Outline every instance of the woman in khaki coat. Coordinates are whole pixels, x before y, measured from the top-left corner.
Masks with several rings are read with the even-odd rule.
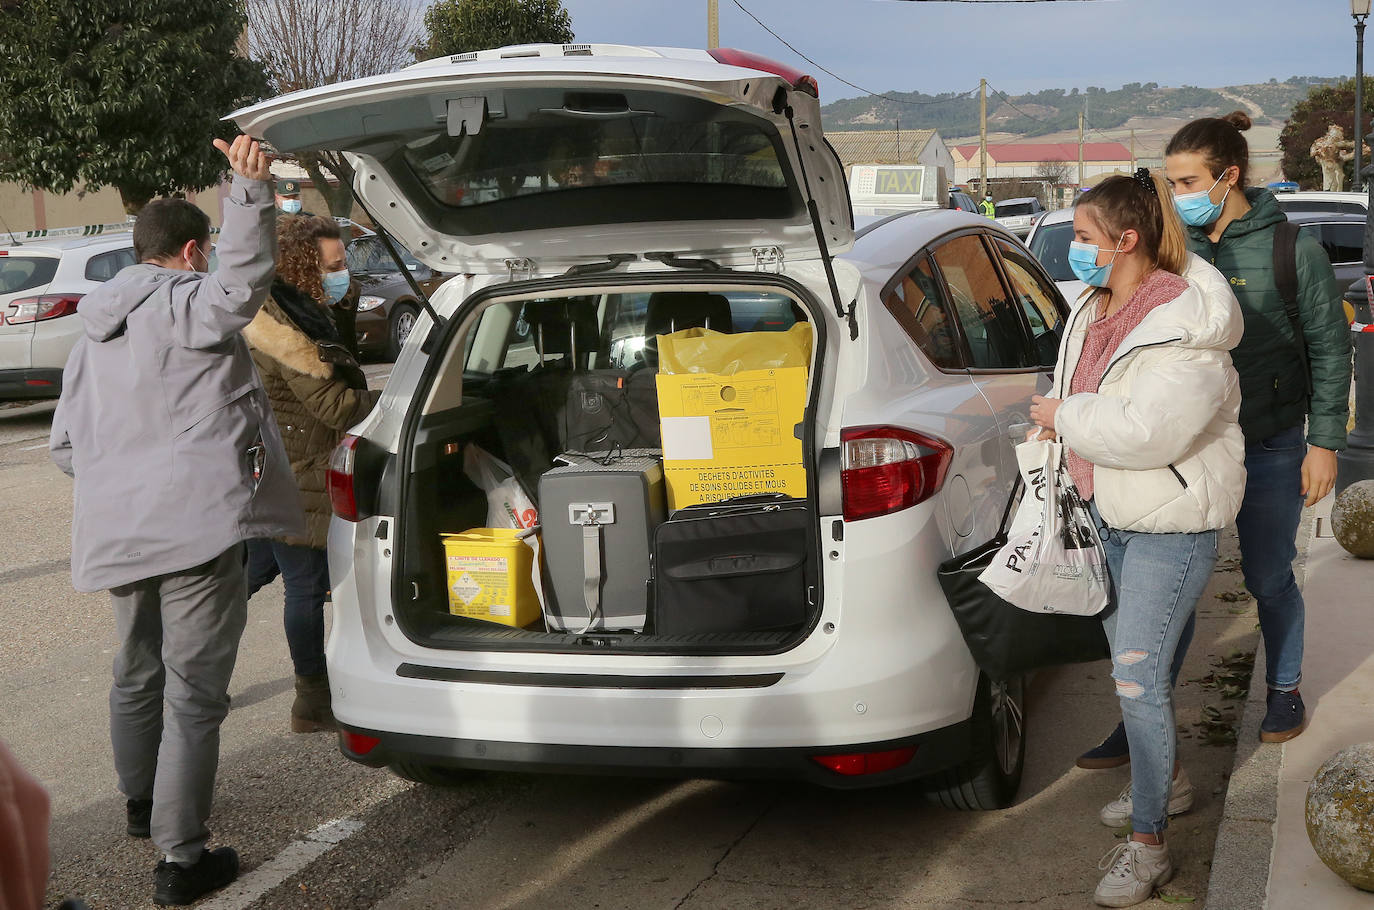
[[[348,428],[365,418],[379,395],[367,389],[364,376],[327,310],[347,293],[350,286],[341,229],[330,217],[295,215],[278,218],[279,260],[270,298],[243,333],[270,399],[306,512],[306,537],[250,541],[248,575],[249,595],[281,573],[285,587],[285,633],[294,668],[296,697],[291,709],[291,728],[295,733],[334,729],[325,659],[323,607],[330,585],[325,546],[331,511],[326,481],[329,456]]]

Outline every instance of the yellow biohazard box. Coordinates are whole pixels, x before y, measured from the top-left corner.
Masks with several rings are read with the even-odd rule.
[[[805,415],[808,370],[804,367],[784,367],[723,375],[710,373],[660,374],[656,375],[669,509],[762,493],[780,493],[799,498],[807,495],[802,443],[796,432]]]
[[[519,628],[536,621],[542,615],[532,576],[534,550],[518,536],[527,532],[521,530],[480,528],[457,534],[442,534],[446,561],[450,614],[485,620]]]

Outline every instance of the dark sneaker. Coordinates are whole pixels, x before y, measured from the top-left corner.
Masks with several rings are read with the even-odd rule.
[[[1093,770],[1113,768],[1128,764],[1130,760],[1128,743],[1123,721],[1121,722],[1101,744],[1079,756],[1076,762],[1076,767]]]
[[[130,837],[143,838],[150,838],[150,825],[153,802],[151,799],[131,799],[126,801],[127,833]]]
[[[1281,743],[1292,739],[1299,735],[1305,727],[1306,720],[1304,703],[1298,691],[1284,692],[1270,689],[1267,696],[1267,710],[1260,729],[1260,741],[1268,743]]]
[[[221,847],[214,850],[204,850],[199,860],[194,864],[189,866],[164,860],[159,862],[155,871],[154,903],[160,906],[178,906],[192,903],[203,895],[229,884],[237,877],[239,866],[238,854],[231,847]]]

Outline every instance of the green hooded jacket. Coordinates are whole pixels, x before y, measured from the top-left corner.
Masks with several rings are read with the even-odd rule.
[[[1202,228],[1188,226],[1190,248],[1223,272],[1239,301],[1245,324],[1243,339],[1231,353],[1243,393],[1239,420],[1247,443],[1260,440],[1308,420],[1308,443],[1335,451],[1345,448],[1351,369],[1351,345],[1339,287],[1326,254],[1316,239],[1301,233],[1296,248],[1299,310],[1311,373],[1313,393],[1310,403],[1289,319],[1275,281],[1273,254],[1274,227],[1286,219],[1270,191],[1253,187],[1244,191],[1252,207],[1246,215],[1229,223],[1215,244]]]

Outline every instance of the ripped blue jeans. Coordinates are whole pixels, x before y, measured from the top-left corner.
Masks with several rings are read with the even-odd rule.
[[[1176,651],[1218,558],[1217,531],[1194,533],[1150,533],[1116,530],[1105,525],[1094,504],[1090,505],[1103,542],[1118,606],[1103,622],[1111,648],[1115,686],[1121,705],[1131,755],[1133,831],[1157,835],[1167,827],[1167,806],[1177,743],[1170,668]]]

